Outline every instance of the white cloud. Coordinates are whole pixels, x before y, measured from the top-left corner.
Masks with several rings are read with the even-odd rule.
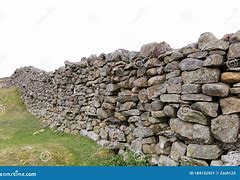
[[[199,1],[185,0],[111,0],[40,0],[36,1],[28,0],[0,0],[0,77],[4,76],[8,76],[18,67],[32,65],[47,70],[53,70],[63,65],[64,60],[78,61],[84,56],[88,56],[92,54],[108,53],[118,48],[124,48],[130,50],[139,50],[141,46],[145,43],[156,41],[166,41],[174,48],[179,48],[189,43],[196,42],[200,34],[207,31],[213,32],[217,37],[221,37],[226,33],[236,32],[240,26],[240,4],[239,0],[229,0],[226,7],[226,2],[222,1],[215,1],[203,0]]]

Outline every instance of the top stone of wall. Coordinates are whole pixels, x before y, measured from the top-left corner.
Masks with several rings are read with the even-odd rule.
[[[155,165],[240,165],[239,161],[232,160],[231,155],[239,156],[240,140],[239,130],[240,126],[239,114],[240,110],[240,31],[234,34],[227,34],[222,39],[218,39],[211,33],[204,33],[199,37],[198,42],[186,46],[180,49],[172,49],[166,42],[145,44],[139,52],[130,51],[119,49],[112,53],[84,58],[79,62],[73,63],[66,60],[65,65],[54,72],[47,72],[31,67],[18,68],[11,77],[11,84],[17,86],[20,90],[24,101],[30,112],[43,119],[51,128],[70,133],[81,134],[95,140],[101,145],[116,150],[121,154],[130,149],[136,153],[151,155],[150,164]]]

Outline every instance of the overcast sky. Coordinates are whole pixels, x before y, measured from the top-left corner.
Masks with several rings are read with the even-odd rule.
[[[31,65],[42,69],[50,71],[63,65],[64,60],[74,61],[78,61],[83,57],[93,54],[108,53],[120,48],[131,50],[139,50],[144,43],[165,41],[175,48],[179,48],[190,43],[196,42],[200,34],[207,31],[214,33],[220,39],[224,34],[235,32],[240,29],[240,0],[170,0],[0,0],[0,77],[6,76],[10,76],[15,69],[22,66],[27,66]]]

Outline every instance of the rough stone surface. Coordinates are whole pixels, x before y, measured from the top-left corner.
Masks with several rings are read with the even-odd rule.
[[[220,77],[220,71],[219,69],[207,68],[202,68],[194,71],[184,71],[182,74],[182,78],[184,83],[187,84],[195,83],[198,84],[209,83],[218,82],[218,81]]]
[[[225,143],[232,143],[237,141],[240,125],[239,115],[237,114],[232,114],[230,115],[221,115],[214,119],[212,119],[211,126],[211,130],[213,135],[216,139],[221,141]]]
[[[205,94],[211,96],[217,96],[224,97],[228,96],[230,87],[229,86],[229,85],[222,83],[213,83],[209,84],[205,84],[202,86],[202,90],[203,94]]]
[[[194,124],[193,127],[193,139],[197,142],[201,144],[211,144],[213,142],[213,138],[211,134],[211,130],[209,126],[205,126],[198,124]]]
[[[180,142],[175,142],[172,144],[171,153],[170,151],[170,156],[173,160],[177,161],[181,158],[180,157],[185,155],[187,148],[187,147],[184,143]]]
[[[203,61],[201,60],[191,58],[187,58],[183,60],[179,63],[179,68],[183,71],[189,71],[198,69],[202,67],[203,65]]]
[[[220,100],[220,106],[223,113],[224,114],[229,114],[233,113],[240,112],[240,98],[236,97],[227,97]]]
[[[181,95],[181,99],[183,100],[190,101],[212,101],[212,98],[213,97],[202,94],[183,94],[185,95]]]
[[[185,122],[177,118],[171,118],[169,123],[172,130],[177,133],[183,137],[190,139],[194,138],[193,137],[192,135],[193,133],[193,124],[191,123]]]
[[[210,160],[217,159],[221,154],[221,149],[219,149],[219,147],[215,145],[203,145],[193,144],[189,144],[187,148],[187,156],[195,158]]]

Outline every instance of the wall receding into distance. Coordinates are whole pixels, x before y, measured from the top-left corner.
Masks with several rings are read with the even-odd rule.
[[[240,156],[239,150],[240,146],[240,121],[239,117],[240,109],[240,31],[234,34],[227,34],[221,39],[217,39],[212,33],[203,33],[199,38],[197,43],[190,44],[180,49],[172,49],[166,42],[145,44],[139,52],[131,52],[123,49],[119,49],[112,53],[84,58],[79,62],[74,63],[66,61],[64,66],[52,72],[47,72],[31,67],[18,68],[11,77],[10,84],[19,87],[23,99],[29,111],[42,119],[49,126],[60,131],[87,136],[101,145],[115,150],[121,154],[128,150],[138,153],[151,154],[150,164],[154,165],[172,166],[179,165],[239,165],[239,160],[235,161],[233,157]]]

